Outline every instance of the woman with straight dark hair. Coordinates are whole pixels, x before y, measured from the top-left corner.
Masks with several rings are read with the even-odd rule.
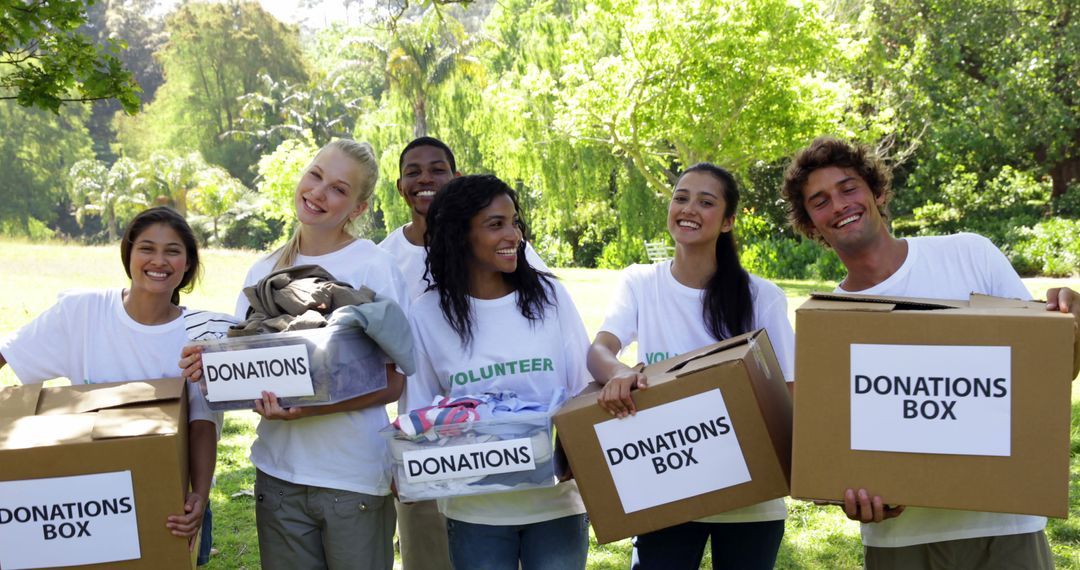
[[[604,321],[588,352],[588,368],[596,380],[604,386],[598,402],[614,416],[622,418],[637,412],[630,391],[647,388],[645,377],[617,359],[619,352],[637,340],[638,359],[651,364],[759,328],[766,329],[787,380],[792,379],[794,341],[783,290],[770,282],[747,273],[740,264],[733,230],[739,194],[735,179],[727,170],[706,162],[689,167],[677,180],[668,209],[667,228],[676,244],[674,260],[648,265],[633,265],[622,272],[620,284],[608,308]],[[713,568],[772,569],[783,534],[786,511],[782,498],[635,537],[632,569],[698,569],[706,542],[711,539]]]
[[[0,341],[0,367],[9,363],[22,383],[37,383],[64,376],[76,385],[178,377],[177,356],[188,341],[184,317],[188,310],[179,305],[180,291],[190,291],[200,272],[197,242],[185,219],[167,207],[155,207],[138,214],[127,226],[120,245],[120,256],[130,282],[127,288],[66,291],[60,294],[57,303],[25,326]],[[214,469],[217,433],[214,417],[199,390],[189,390],[189,459],[191,488],[184,503],[184,513],[170,516],[166,524],[171,534],[188,539],[190,549],[202,523]]]
[[[464,176],[451,181],[434,199],[427,214],[427,268],[432,286],[411,305],[410,318],[416,343],[417,374],[407,382],[407,402],[412,409],[428,406],[438,396],[460,397],[488,392],[513,392],[520,401],[548,403],[561,392],[570,398],[588,383],[584,357],[589,342],[582,321],[565,288],[549,273],[536,271],[526,260],[524,242],[526,229],[520,218],[516,193],[495,176]],[[456,569],[496,570],[533,569],[571,570],[584,568],[588,549],[588,522],[575,482],[564,482],[552,487],[445,499],[438,501],[447,523],[451,562]],[[493,372],[471,382],[451,382],[457,372],[485,369]],[[503,363],[542,363],[531,367],[506,368]]]

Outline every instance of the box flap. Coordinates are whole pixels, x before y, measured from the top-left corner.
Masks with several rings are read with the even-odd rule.
[[[810,294],[812,300],[831,301],[837,301],[844,302],[845,307],[839,307],[832,303],[823,304],[819,307],[816,303],[812,308],[842,309],[849,310],[853,309],[860,310],[882,310],[873,308],[871,304],[894,305],[889,310],[931,310],[955,308],[963,308],[968,306],[968,302],[939,299],[934,299],[880,296],[846,293],[824,292],[814,292]]]
[[[31,448],[73,443],[90,442],[96,414],[78,414],[76,415],[32,416],[18,418],[0,418],[0,450]]]
[[[35,415],[42,386],[41,384],[28,384],[0,389],[0,418],[14,418]]]
[[[1005,298],[986,295],[975,293],[971,293],[969,303],[970,307],[974,309],[982,309],[986,308],[993,309],[1007,308],[1008,309],[1024,309],[1046,311],[1046,301],[1025,300]]]
[[[38,411],[39,415],[74,414],[111,408],[130,404],[179,399],[183,391],[183,378],[148,381],[125,382],[109,384],[92,384],[53,388],[46,388],[42,391]]]
[[[753,331],[726,340],[675,356],[671,358],[654,363],[644,368],[642,372],[651,379],[658,378],[671,374],[678,376],[706,366],[702,361],[713,355],[738,347],[746,345],[760,331]]]
[[[130,408],[102,410],[96,414],[98,420],[93,424],[92,438],[96,440],[151,435],[168,435],[177,433],[177,423],[175,417],[158,407],[138,407]]]

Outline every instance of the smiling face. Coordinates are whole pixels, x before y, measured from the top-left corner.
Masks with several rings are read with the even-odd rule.
[[[414,218],[425,216],[433,198],[448,182],[458,175],[452,168],[445,152],[440,148],[433,146],[420,146],[410,150],[403,156],[400,177],[397,182],[398,193],[407,201]]]
[[[886,199],[884,195],[876,198],[866,182],[853,169],[831,166],[814,170],[809,176],[803,190],[803,202],[814,228],[814,232],[837,251],[853,251],[866,246],[881,237],[888,237],[888,230],[879,210]]]
[[[669,205],[667,221],[668,230],[677,244],[685,245],[714,244],[721,233],[730,232],[734,223],[734,215],[725,217],[727,205],[721,180],[704,171],[691,171],[682,176],[677,183]]]
[[[359,185],[363,173],[357,161],[338,149],[331,147],[320,152],[306,170],[296,190],[295,197],[295,206],[298,220],[306,226],[323,229],[334,229],[343,230],[346,224],[364,212],[368,204],[359,200]]]
[[[517,213],[510,197],[504,193],[494,197],[489,205],[478,212],[470,221],[469,237],[470,253],[468,257],[469,270],[471,274],[498,272],[503,273],[512,273],[517,269],[518,251],[524,237],[517,223]]]
[[[128,267],[131,278],[131,289],[169,296],[180,284],[189,266],[187,251],[180,236],[172,227],[165,223],[157,223],[149,226],[134,238]]]

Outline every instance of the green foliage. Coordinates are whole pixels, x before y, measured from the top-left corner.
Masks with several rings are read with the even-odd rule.
[[[846,275],[846,270],[834,252],[808,239],[788,237],[777,235],[770,219],[746,208],[736,219],[736,237],[740,245],[740,261],[747,271],[767,279],[810,279],[828,281],[836,281]]]
[[[85,109],[77,106],[62,106],[58,113],[20,106],[13,101],[0,101],[0,123],[3,133],[0,137],[0,222],[10,224],[10,228],[22,228],[21,235],[31,236],[34,219],[50,224],[57,220],[56,206],[63,201],[62,197],[66,192],[68,171],[77,161],[91,156],[91,142],[84,125]]]
[[[123,41],[109,40],[103,45],[94,45],[78,28],[87,22],[87,4],[92,4],[93,0],[56,0],[33,2],[18,0],[0,0],[0,100],[13,100],[25,107],[36,107],[57,113],[64,102],[116,99],[127,113],[132,114],[138,110],[140,89],[129,70],[125,69],[118,55],[127,46]]]
[[[85,228],[85,218],[88,214],[97,215],[104,221],[108,242],[115,242],[119,236],[119,227],[124,224],[139,211],[147,207],[151,202],[136,183],[138,166],[130,159],[122,157],[109,167],[96,159],[81,160],[73,165],[69,173],[71,202],[75,209],[76,221]]]
[[[302,139],[291,139],[283,142],[270,154],[263,157],[258,164],[258,191],[263,200],[261,211],[269,218],[273,218],[283,222],[292,221],[295,215],[294,202],[294,195],[304,170],[314,157],[318,149],[311,143]]]
[[[1021,273],[1027,275],[1036,274],[1057,277],[1074,277],[1080,274],[1080,219],[1049,219],[1040,222],[1031,227],[1018,227],[1010,233],[1006,252],[1014,266]]]
[[[972,231],[986,236],[996,243],[1003,243],[1011,228],[1034,225],[1044,210],[1050,193],[1049,185],[1034,179],[1030,173],[1018,171],[1008,166],[1004,167],[991,179],[983,181],[977,173],[967,171],[962,165],[956,165],[952,177],[946,182],[940,192],[940,201],[930,201],[916,208],[913,213],[913,221],[897,226],[898,232],[913,231],[920,234],[948,234],[963,231]]]
[[[253,145],[224,135],[238,130],[241,113],[240,95],[257,92],[266,74],[275,80],[303,84],[308,80],[296,29],[278,21],[255,2],[245,0],[231,3],[190,2],[182,5],[165,21],[170,40],[158,54],[167,78],[154,100],[139,117],[119,120],[118,135],[126,154],[141,159],[160,149],[178,152],[199,151],[211,163],[224,167],[234,176],[247,183],[252,182],[258,155]]]

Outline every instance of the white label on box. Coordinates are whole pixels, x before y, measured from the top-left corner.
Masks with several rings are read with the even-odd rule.
[[[406,451],[402,454],[406,482],[415,483],[473,477],[515,472],[535,469],[535,455],[530,437],[473,444],[441,447],[433,449]]]
[[[0,482],[0,569],[9,570],[73,566],[137,559],[141,556],[133,490],[130,470],[89,475]]]
[[[850,416],[851,450],[995,456],[1010,456],[1011,449],[1011,348],[1007,346],[955,346],[851,344],[851,412]]]
[[[748,482],[751,478],[720,390],[714,389],[639,412],[633,416],[601,422],[594,427],[625,512],[630,513]]]
[[[207,390],[207,400],[213,402],[231,401],[261,398],[261,391],[271,392],[280,397],[312,396],[314,392],[310,372],[310,363],[306,346],[301,344],[276,347],[216,352],[206,352],[202,354],[203,369]]]

